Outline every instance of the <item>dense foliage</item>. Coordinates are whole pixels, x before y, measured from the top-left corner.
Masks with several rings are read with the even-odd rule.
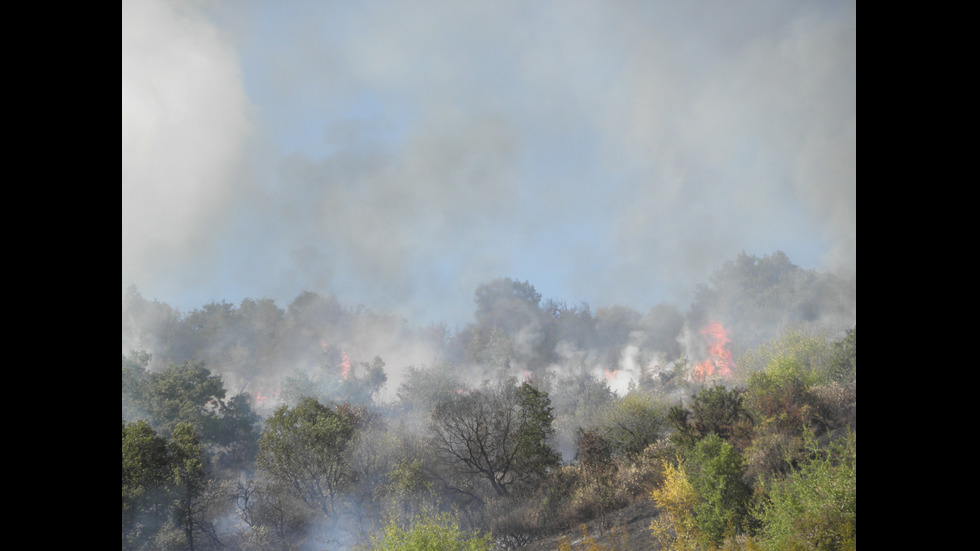
[[[130,289],[123,298],[122,414],[122,544],[124,549],[318,550],[323,549],[515,549],[546,536],[565,549],[574,538],[603,549],[581,526],[591,522],[600,538],[616,533],[610,512],[646,500],[658,509],[649,533],[668,549],[850,549],[856,543],[856,336],[853,311],[853,283],[796,268],[781,253],[759,259],[744,254],[723,266],[699,292],[687,313],[664,303],[643,314],[622,305],[598,309],[543,299],[530,283],[501,278],[476,289],[474,322],[451,332],[444,324],[418,328],[392,315],[345,307],[335,298],[304,292],[283,311],[270,300],[213,303],[185,314]],[[730,329],[731,358],[718,359],[700,331],[708,321]],[[730,361],[733,370],[703,369]]]
[[[490,536],[467,535],[462,532],[455,517],[447,512],[433,513],[422,511],[406,528],[393,521],[385,526],[380,536],[373,538],[373,550],[378,551],[488,551],[492,548]]]

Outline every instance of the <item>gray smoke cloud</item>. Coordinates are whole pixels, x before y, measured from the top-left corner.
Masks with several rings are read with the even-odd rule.
[[[416,321],[467,322],[472,317],[476,286],[501,276],[530,281],[546,297],[598,305],[625,304],[643,311],[665,299],[685,303],[694,287],[741,251],[762,255],[781,249],[798,265],[853,276],[856,270],[856,7],[854,2],[438,2],[288,3],[127,0],[123,7],[123,287],[135,283],[145,295],[189,310],[213,299],[274,298],[283,306],[304,290],[335,294],[343,301],[401,313]]]

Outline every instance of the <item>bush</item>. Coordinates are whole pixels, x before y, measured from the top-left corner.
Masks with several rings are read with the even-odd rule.
[[[601,418],[600,427],[612,446],[613,455],[619,457],[635,458],[649,446],[663,437],[667,429],[666,408],[659,404],[651,394],[633,390],[623,397],[616,400]]]
[[[715,434],[741,448],[747,446],[751,436],[753,419],[744,405],[744,390],[740,388],[727,389],[720,384],[709,388],[703,388],[693,396],[690,411],[679,404],[671,408],[666,417],[673,429],[670,440],[678,447],[685,450],[691,449],[702,439],[710,434]]]
[[[672,450],[666,440],[661,440],[650,445],[632,460],[627,463],[622,464],[615,474],[615,487],[617,491],[617,498],[623,502],[630,502],[637,496],[648,493],[651,489],[662,482],[664,476],[662,461]]]
[[[746,404],[758,424],[767,422],[779,424],[780,430],[798,434],[811,425],[815,412],[813,406],[815,399],[809,391],[818,381],[817,376],[801,362],[790,356],[782,356],[773,359],[766,370],[752,373],[746,393]]]
[[[856,433],[850,433],[845,437],[834,441],[825,449],[818,449],[815,438],[811,440],[809,456],[799,470],[773,483],[768,501],[762,509],[760,516],[763,526],[759,537],[768,549],[825,550],[856,549]]]
[[[683,468],[664,460],[663,465],[664,476],[662,484],[650,492],[650,497],[660,510],[660,514],[652,521],[650,528],[654,536],[666,550],[683,551],[699,549],[700,532],[695,522],[694,509],[698,501],[698,496]]]
[[[703,439],[686,455],[683,467],[698,498],[693,510],[696,524],[703,537],[704,542],[715,545],[720,544],[726,535],[733,535],[742,532],[746,524],[751,488],[743,482],[744,469],[742,456],[736,448],[715,434],[710,434]]]
[[[827,337],[819,335],[813,335],[801,330],[789,329],[771,341],[743,354],[737,361],[737,371],[743,381],[757,372],[771,370],[774,362],[784,359],[790,359],[797,363],[806,372],[814,376],[813,384],[825,382],[831,378],[834,363],[847,361],[845,359],[835,360],[835,357],[846,358],[846,354],[834,352],[839,346],[830,343]]]
[[[490,551],[492,544],[490,536],[465,535],[460,529],[457,517],[449,513],[433,513],[429,511],[422,511],[408,527],[403,527],[393,520],[386,525],[381,536],[373,539],[374,543],[372,550],[377,551]]]

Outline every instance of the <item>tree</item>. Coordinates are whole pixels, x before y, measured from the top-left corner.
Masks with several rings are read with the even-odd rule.
[[[749,499],[751,495],[751,488],[743,481],[744,469],[743,460],[739,451],[715,433],[711,433],[701,440],[685,457],[683,467],[698,497],[693,509],[695,522],[706,543],[718,546],[727,535],[742,533],[747,520]]]
[[[506,378],[509,373],[514,355],[514,341],[500,328],[496,326],[488,330],[475,332],[468,348],[467,358],[470,362],[485,367],[489,374],[496,378]]]
[[[504,365],[505,356],[511,358],[532,369],[539,363],[540,358],[547,354],[548,340],[544,322],[544,314],[539,306],[541,295],[526,281],[522,283],[508,278],[501,278],[476,288],[475,299],[477,307],[468,355],[471,359],[494,356],[498,367]],[[483,351],[494,342],[494,351]],[[495,329],[498,334],[492,335]]]
[[[239,518],[249,528],[239,533],[242,549],[248,551],[252,550],[261,551],[272,549],[290,551],[302,549],[307,539],[313,520],[312,509],[287,488],[272,481],[262,481],[251,479],[241,479],[238,483],[235,498]]]
[[[308,397],[302,399],[294,409],[283,405],[267,420],[261,437],[257,464],[264,474],[293,493],[308,505],[317,509],[328,518],[335,519],[339,500],[342,494],[355,480],[356,472],[350,460],[350,449],[360,421],[361,414],[346,404],[335,408],[321,404],[317,400]]]
[[[612,348],[616,347],[613,341],[614,337],[607,334],[600,343],[600,336],[598,332],[598,318],[593,315],[588,304],[584,304],[569,307],[565,302],[559,303],[550,300],[546,302],[545,308],[549,313],[548,318],[556,323],[553,346],[562,341],[569,343],[580,349],[592,349],[598,344],[607,345]]]
[[[331,361],[321,364],[320,368],[310,373],[296,371],[285,379],[282,385],[282,397],[289,402],[295,402],[305,396],[314,397],[322,403],[336,402],[357,405],[369,405],[372,399],[384,386],[387,380],[384,370],[385,362],[376,355],[371,363],[363,362],[353,365],[351,359],[336,348],[338,362]]]
[[[123,422],[122,465],[123,482],[122,487],[123,549],[187,548],[192,550],[201,547],[200,543],[215,543],[217,538],[213,520],[223,514],[229,502],[211,478],[207,458],[198,436],[190,423],[178,423],[169,440],[158,435],[147,422],[142,420],[134,423]]]
[[[170,465],[167,440],[156,433],[146,421],[128,423],[123,419],[122,424],[122,545],[124,549],[138,549],[151,541],[170,516]]]
[[[833,381],[845,382],[856,378],[856,326],[847,331],[843,339],[834,343],[830,361],[830,375]]]
[[[122,419],[132,421],[146,417],[147,413],[143,409],[146,403],[146,387],[149,376],[147,368],[152,356],[144,351],[133,351],[128,356],[122,355],[121,389],[122,393]]]
[[[836,345],[831,343],[829,338],[822,334],[800,329],[788,329],[781,332],[775,337],[752,350],[747,351],[738,358],[737,366],[744,378],[749,378],[757,372],[769,370],[775,361],[791,360],[799,366],[801,373],[805,373],[810,385],[817,384],[831,380],[835,361],[847,362],[847,355],[835,351]]]
[[[518,414],[517,475],[528,485],[543,478],[547,471],[560,463],[560,455],[551,447],[550,442],[554,435],[552,408],[547,392],[540,390],[528,382],[524,382],[517,388],[516,399]]]
[[[218,473],[225,473],[230,477],[253,463],[258,451],[258,442],[261,432],[261,418],[251,407],[249,394],[239,394],[221,402],[218,412],[218,418],[214,424],[215,429],[211,435],[211,442],[203,442],[209,449],[213,468]]]
[[[200,510],[198,502],[207,485],[207,468],[201,443],[192,426],[187,423],[179,423],[174,429],[169,446],[170,464],[174,498],[173,507],[175,523],[184,536],[184,541],[188,549],[194,550],[195,534],[203,524],[196,513]]]
[[[150,374],[147,381],[143,405],[148,414],[152,424],[165,436],[169,437],[178,423],[184,422],[189,423],[195,427],[207,438],[212,432],[219,407],[226,394],[220,376],[212,375],[202,362],[187,361],[179,365],[170,364],[164,371]]]
[[[478,320],[518,305],[537,310],[541,296],[530,283],[526,281],[522,283],[508,278],[499,278],[489,283],[479,286],[475,292],[475,301],[477,305],[476,317]]]
[[[146,300],[134,286],[130,286],[123,298],[122,310],[123,350],[152,350],[158,359],[167,360],[180,356],[183,360],[186,356],[181,349],[185,347],[180,334],[180,312],[163,302]]]
[[[779,356],[771,359],[765,371],[757,371],[750,376],[746,393],[748,407],[760,424],[772,424],[788,434],[801,435],[815,419],[815,397],[810,390],[819,382],[818,374],[804,365],[800,360],[793,356]]]
[[[220,376],[212,375],[202,362],[187,361],[179,365],[170,364],[163,371],[151,373],[146,369],[151,357],[144,352],[134,352],[122,359],[122,399],[124,419],[144,419],[164,438],[171,437],[176,426],[183,422],[192,425],[217,474],[231,474],[252,462],[256,454],[259,431],[259,417],[252,409],[248,394],[239,394],[225,400],[226,391]]]
[[[612,482],[616,469],[616,465],[612,459],[613,449],[612,444],[600,434],[599,430],[593,429],[584,433],[579,441],[577,454],[584,487],[595,507],[599,518],[600,536],[604,527],[606,511],[613,506],[615,497],[615,489]]]
[[[434,446],[455,472],[485,478],[497,495],[509,495],[513,486],[521,487],[530,484],[551,466],[557,465],[559,457],[546,442],[553,432],[551,409],[547,395],[525,382],[517,389],[511,379],[495,387],[485,387],[466,395],[459,395],[436,406],[433,412],[431,427]]]
[[[634,389],[615,401],[602,417],[600,424],[616,455],[634,458],[649,446],[663,437],[666,427],[666,418],[664,408],[657,403],[652,395]]]
[[[572,456],[580,436],[579,429],[585,427],[593,427],[601,422],[607,409],[615,403],[617,395],[610,389],[607,379],[594,377],[580,364],[577,369],[565,376],[558,376],[551,379],[549,396],[554,406],[557,429],[556,430],[559,449],[567,451],[567,458]]]
[[[728,441],[741,447],[746,446],[751,435],[752,419],[747,410],[743,405],[743,390],[738,388],[728,389],[720,384],[701,390],[693,396],[690,411],[682,406],[673,406],[667,416],[674,431],[671,437],[673,442],[684,449],[689,449],[709,434],[715,434]]]
[[[663,460],[663,482],[656,488],[650,492],[650,496],[659,509],[659,514],[651,523],[650,528],[654,536],[664,548],[673,551],[692,551],[700,549],[701,533],[695,522],[694,511],[698,498],[695,490],[682,466]]]
[[[404,370],[401,384],[396,392],[399,404],[403,410],[421,417],[427,417],[434,407],[438,404],[449,400],[467,388],[460,378],[453,372],[447,364],[439,363],[430,367],[424,366],[417,367],[410,366]]]
[[[831,274],[819,274],[811,270],[805,270],[793,264],[785,253],[779,251],[759,258],[742,252],[732,261],[727,262],[709,278],[710,286],[699,285],[687,317],[690,327],[701,327],[712,317],[721,317],[733,328],[730,334],[732,341],[748,347],[764,342],[781,329],[802,324],[818,327],[825,327],[836,330],[841,323],[851,323],[855,316],[856,290],[853,282],[844,281]]]
[[[760,516],[762,523],[760,538],[768,549],[817,550],[856,549],[856,433],[851,433],[822,449],[817,446],[815,438],[810,440],[807,457],[801,466],[786,477],[774,481]]]

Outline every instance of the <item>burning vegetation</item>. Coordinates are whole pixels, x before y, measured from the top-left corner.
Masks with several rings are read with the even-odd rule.
[[[701,287],[687,312],[665,303],[644,315],[622,306],[593,309],[542,298],[530,283],[503,278],[477,288],[474,321],[456,331],[437,325],[420,328],[388,315],[343,307],[336,298],[305,292],[283,311],[271,301],[211,304],[184,315],[131,289],[123,303],[123,549],[268,549],[385,548],[385,538],[435,532],[489,547],[514,550],[537,542],[560,548],[586,523],[603,539],[617,510],[643,502],[660,512],[648,535],[662,545],[784,547],[788,540],[838,549],[853,547],[855,530],[854,489],[856,378],[854,283],[802,270],[778,254],[760,259],[743,255],[716,272],[710,287]],[[811,492],[814,483],[836,488],[834,495]],[[762,272],[770,283],[748,286]]]
[[[731,351],[726,347],[730,341],[724,327],[718,322],[712,321],[700,331],[706,340],[708,358],[699,363],[692,371],[692,378],[697,381],[704,382],[714,378],[720,378],[727,379],[731,378],[734,372],[734,364]]]

